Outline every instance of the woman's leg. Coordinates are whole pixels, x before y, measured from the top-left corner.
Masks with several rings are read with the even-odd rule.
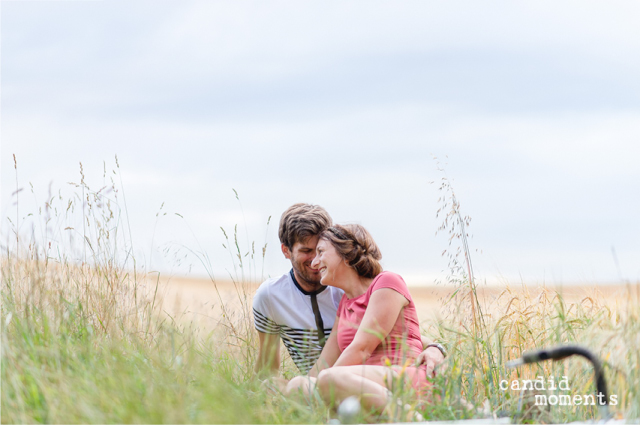
[[[373,366],[365,365],[363,366],[347,366],[330,368],[325,370],[332,370],[331,374],[335,373],[339,376],[345,373],[351,373],[357,375],[381,385],[384,387],[391,387],[393,379],[398,376],[393,370],[383,366]],[[317,382],[316,378],[305,376],[297,376],[287,383],[283,392],[286,396],[294,393],[300,390],[304,395],[308,395],[316,388]]]
[[[401,381],[405,388],[412,388],[413,381],[416,377],[411,373],[413,368],[404,368],[401,366],[391,366],[359,365],[355,366],[343,366],[331,368],[358,374],[363,377],[371,380],[384,386],[390,390],[394,389]]]
[[[288,383],[284,392],[287,396],[301,391],[303,395],[308,396],[313,392],[316,387],[316,378],[311,377],[304,375],[306,376],[296,376]]]
[[[317,387],[324,400],[328,402],[340,402],[349,396],[356,395],[361,397],[361,403],[366,410],[374,409],[380,411],[386,406],[390,399],[391,394],[388,388],[397,375],[395,371],[383,366],[375,366],[363,365],[361,366],[354,366],[334,367],[321,371],[318,377],[317,383]]]

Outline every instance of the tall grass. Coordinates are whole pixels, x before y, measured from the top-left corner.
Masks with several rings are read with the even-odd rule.
[[[199,333],[183,319],[162,313],[156,276],[145,274],[136,262],[124,204],[118,197],[123,188],[117,184],[117,169],[108,174],[105,167],[104,176],[108,184],[97,191],[86,185],[83,167],[79,182],[71,185],[76,189],[69,199],[52,194],[36,212],[11,220],[2,252],[2,319],[1,398],[3,423],[57,422],[116,423],[135,422],[142,423],[181,422],[224,423],[280,422],[283,416],[301,422],[317,421],[316,415],[293,403],[283,404],[268,396],[249,372],[255,351],[247,313],[238,315],[226,310],[218,330],[210,335]],[[244,293],[243,311],[248,308],[247,282],[241,279],[237,290]]]
[[[565,375],[571,381],[570,396],[594,394],[595,390],[591,365],[577,358],[568,359],[563,362],[540,364],[515,370],[505,369],[505,363],[522,355],[525,351],[567,344],[582,344],[604,359],[606,377],[609,381],[610,393],[618,396],[618,405],[612,408],[619,417],[639,418],[640,411],[640,281],[634,285],[626,281],[626,303],[612,308],[600,292],[586,293],[580,302],[566,303],[561,292],[544,288],[536,297],[524,284],[517,292],[508,286],[499,296],[490,300],[479,300],[471,259],[468,228],[472,219],[462,215],[460,205],[439,161],[438,168],[443,174],[439,186],[441,206],[436,214],[444,216],[437,232],[447,232],[449,245],[442,253],[449,259],[450,274],[447,279],[454,288],[445,306],[445,319],[428,326],[435,331],[440,339],[449,343],[452,355],[447,359],[445,372],[437,379],[435,391],[441,395],[442,402],[429,406],[425,416],[441,419],[452,419],[467,416],[510,416],[516,421],[549,423],[598,418],[597,406],[537,406],[532,403],[534,393],[501,389],[500,383],[505,381],[510,388],[514,380],[534,379],[542,375],[545,382],[554,376],[557,382]],[[548,395],[568,393],[557,391],[540,392]]]
[[[289,398],[268,390],[252,374],[257,345],[250,312],[253,281],[258,280],[255,243],[238,241],[238,229],[222,235],[233,262],[230,271],[241,308],[234,310],[222,306],[222,315],[214,333],[198,332],[186,319],[162,314],[156,276],[146,274],[135,258],[124,202],[117,169],[104,172],[105,187],[94,191],[85,183],[84,170],[71,198],[51,194],[36,214],[20,216],[21,206],[6,233],[2,257],[2,339],[1,380],[2,423],[324,423],[335,413],[320,401]],[[628,284],[627,305],[610,306],[595,293],[571,304],[555,291],[506,288],[497,298],[486,301],[478,297],[467,236],[468,219],[463,216],[448,181],[443,180],[443,230],[450,234],[451,283],[456,287],[442,310],[442,319],[423,322],[424,331],[448,345],[450,354],[434,383],[434,403],[417,406],[426,419],[446,420],[507,414],[521,421],[558,422],[596,418],[597,410],[584,406],[552,406],[548,409],[534,409],[518,392],[500,390],[499,381],[568,375],[573,395],[593,393],[592,371],[584,361],[572,359],[507,371],[503,364],[529,349],[573,342],[588,346],[603,358],[610,391],[620,397],[615,412],[627,418],[640,418],[640,286]],[[395,410],[370,419],[383,422],[405,419]],[[287,355],[283,372],[289,377],[296,372]],[[411,395],[399,389],[398,394],[407,403],[416,405]],[[203,250],[193,251],[205,264],[211,264]],[[212,293],[218,288],[211,272]]]

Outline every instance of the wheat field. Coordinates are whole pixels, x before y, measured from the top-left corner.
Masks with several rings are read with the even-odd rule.
[[[252,296],[258,283],[235,276],[231,282],[145,274],[131,252],[131,232],[126,225],[123,194],[111,177],[112,186],[95,191],[86,186],[83,174],[74,198],[51,199],[34,219],[42,224],[37,238],[21,235],[18,210],[2,245],[1,423],[325,423],[336,417],[335,407],[315,398],[287,397],[268,389],[253,373],[257,344],[251,313]],[[462,245],[450,255],[451,269],[446,286],[411,287],[424,334],[447,345],[449,354],[433,382],[431,402],[419,403],[410,391],[394,390],[394,395],[428,420],[510,417],[513,423],[556,423],[599,418],[601,413],[595,405],[534,406],[522,391],[503,389],[503,383],[545,377],[567,377],[570,396],[594,394],[593,370],[589,362],[576,358],[509,369],[505,364],[529,350],[575,343],[590,349],[602,360],[610,394],[617,396],[610,407],[614,418],[640,419],[640,282],[623,282],[617,286],[552,288],[517,284],[486,288],[474,280],[466,238],[469,219],[461,216],[455,196],[445,196],[443,229]],[[399,408],[360,417],[362,421],[385,423],[407,419]],[[285,377],[293,377],[297,372],[287,355],[282,355],[282,372]],[[76,241],[60,236],[75,226]],[[247,266],[237,244],[240,271]],[[560,390],[548,390],[548,395],[562,395]]]

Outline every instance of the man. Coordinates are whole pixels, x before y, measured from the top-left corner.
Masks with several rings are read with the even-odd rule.
[[[253,300],[253,307],[255,326],[259,336],[259,352],[255,368],[257,373],[277,374],[280,362],[279,353],[279,343],[281,339],[299,370],[304,374],[314,365],[320,355],[325,340],[331,332],[343,291],[334,287],[321,285],[319,270],[311,268],[319,233],[332,225],[331,217],[321,206],[299,203],[293,205],[283,213],[279,226],[279,237],[283,254],[292,263],[292,270],[282,276],[265,281],[258,289]],[[434,367],[443,360],[445,353],[443,345],[433,343],[422,336],[424,350],[418,360],[427,364],[427,376],[434,376]]]

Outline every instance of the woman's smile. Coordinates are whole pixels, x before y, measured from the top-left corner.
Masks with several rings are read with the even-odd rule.
[[[340,266],[343,262],[342,258],[339,255],[333,245],[326,240],[320,239],[318,242],[316,249],[316,256],[311,264],[311,267],[316,268],[320,275],[321,283],[324,285],[328,285],[335,286],[336,282],[337,274],[340,275]]]

